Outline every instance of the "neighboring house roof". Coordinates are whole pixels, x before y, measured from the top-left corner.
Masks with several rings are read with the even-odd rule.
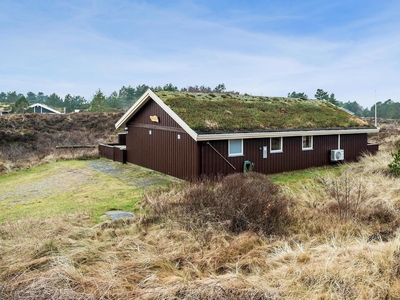
[[[31,108],[40,107],[50,111],[54,113],[61,114],[61,112],[54,109],[44,104],[40,103],[36,103],[29,106],[29,108]]]
[[[262,96],[256,96],[222,93],[197,93],[160,91],[155,93],[149,89],[124,115],[116,124],[116,128],[124,127],[129,120],[134,116],[146,102],[152,99],[176,121],[183,129],[197,141],[239,138],[251,138],[283,136],[319,135],[349,133],[367,133],[378,132],[378,128],[358,117],[349,114],[338,107],[326,101],[316,100],[306,100],[295,98],[273,98]]]

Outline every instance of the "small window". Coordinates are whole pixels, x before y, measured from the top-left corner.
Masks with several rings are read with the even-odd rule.
[[[302,149],[305,150],[312,150],[313,148],[313,137],[311,136],[303,136],[302,139]]]
[[[228,143],[228,156],[230,157],[239,156],[243,156],[243,140],[229,140]]]
[[[270,148],[270,152],[273,153],[283,152],[282,138],[280,137],[276,138],[272,138],[270,139],[271,143]]]

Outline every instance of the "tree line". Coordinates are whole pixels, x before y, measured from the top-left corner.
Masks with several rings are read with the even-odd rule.
[[[343,108],[348,110],[358,116],[363,117],[375,117],[375,104],[371,106],[371,108],[366,107],[366,108],[363,107],[355,101],[351,101],[343,102],[336,99],[334,93],[330,94],[322,89],[317,89],[314,98],[320,100],[325,100],[335,105]],[[379,118],[392,119],[400,119],[400,102],[395,102],[389,99],[384,102],[380,101],[376,103],[376,107],[377,113]],[[294,98],[308,99],[308,96],[304,92],[298,93],[294,91],[292,93],[288,93],[287,97]]]
[[[162,86],[157,86],[153,87],[143,84],[134,87],[130,86],[122,86],[118,92],[114,91],[107,96],[99,89],[95,92],[90,101],[81,96],[68,94],[63,98],[54,93],[50,95],[46,95],[42,92],[35,93],[29,92],[25,95],[15,91],[9,92],[0,92],[0,102],[8,103],[12,104],[12,113],[21,113],[27,111],[26,109],[32,104],[41,103],[67,113],[77,110],[86,110],[96,112],[128,109],[135,101],[139,99],[149,87],[154,91],[185,91],[189,92],[218,93],[227,92],[224,84],[219,84],[213,89],[204,85],[200,86],[195,85],[180,89],[171,83]],[[237,93],[233,91],[231,93]]]
[[[99,89],[95,92],[90,101],[81,96],[68,94],[63,98],[54,93],[50,95],[46,95],[42,92],[34,93],[29,91],[26,95],[15,92],[0,92],[0,102],[3,102],[12,104],[12,112],[17,113],[23,113],[29,105],[36,103],[41,103],[68,113],[76,110],[101,111],[123,110],[128,108],[134,104],[149,87],[155,91],[177,91],[188,92],[211,93],[239,93],[234,91],[227,91],[225,84],[221,83],[214,88],[202,85],[191,86],[180,89],[171,83],[161,86],[152,87],[145,84],[137,85],[136,87],[128,86],[123,86],[117,91],[113,91],[110,95],[106,95]],[[333,104],[346,109],[361,117],[373,117],[375,113],[375,104],[369,108],[364,108],[355,101],[344,102],[337,100],[334,93],[330,94],[322,89],[317,89],[314,99],[325,100]],[[379,118],[400,119],[400,104],[389,99],[384,102],[376,102],[377,110]],[[293,91],[287,94],[287,97],[293,98],[310,99],[305,93]]]

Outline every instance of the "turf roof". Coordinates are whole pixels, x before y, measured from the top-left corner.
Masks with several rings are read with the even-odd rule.
[[[341,129],[360,128],[370,128],[374,126],[358,117],[351,115],[328,102],[317,100],[306,100],[295,98],[282,98],[221,93],[197,93],[160,91],[155,94],[195,131],[201,133],[262,131],[283,130]]]

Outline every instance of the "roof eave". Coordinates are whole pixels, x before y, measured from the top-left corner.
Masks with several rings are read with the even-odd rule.
[[[362,128],[336,129],[328,130],[330,129],[316,130],[305,130],[279,131],[257,132],[235,133],[204,134],[198,134],[197,141],[223,140],[236,139],[246,139],[261,138],[284,137],[309,136],[332,135],[351,134],[374,133],[378,133],[380,129],[375,127],[373,128]]]

